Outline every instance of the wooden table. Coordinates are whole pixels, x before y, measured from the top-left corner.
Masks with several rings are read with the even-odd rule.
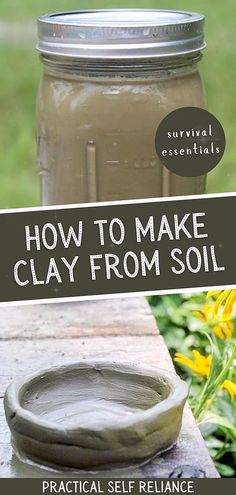
[[[12,450],[9,431],[5,419],[3,408],[3,399],[5,390],[8,384],[17,377],[58,364],[89,358],[107,358],[114,360],[143,362],[173,371],[173,365],[163,339],[160,335],[148,305],[144,298],[128,298],[89,302],[8,307],[0,309],[0,425],[0,477],[63,477],[63,473],[57,474],[31,466],[26,466],[17,460]],[[117,475],[124,477],[218,477],[201,435],[187,405],[185,409],[182,430],[177,445],[142,467],[123,471]],[[68,477],[68,471],[64,476]]]

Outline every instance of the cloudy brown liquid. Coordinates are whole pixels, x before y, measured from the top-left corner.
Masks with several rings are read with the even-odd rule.
[[[62,73],[58,74],[46,69],[40,85],[38,104],[39,127],[38,136],[38,156],[42,186],[42,203],[46,205],[51,204],[62,204],[94,201],[121,200],[175,195],[196,194],[204,191],[205,177],[183,178],[168,172],[161,164],[155,152],[155,136],[158,125],[167,114],[179,107],[188,106],[204,107],[205,103],[201,80],[197,70],[182,72],[177,71],[164,77],[156,77],[152,74],[138,77],[98,76],[87,76]]]

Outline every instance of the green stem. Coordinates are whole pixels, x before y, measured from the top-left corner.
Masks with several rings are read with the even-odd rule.
[[[214,400],[219,387],[222,383],[236,355],[236,345],[228,361],[216,380],[214,381],[213,385],[208,386],[211,380],[211,374],[209,377],[207,381],[206,382],[200,397],[200,401],[197,407],[193,412],[196,420],[199,420],[204,408],[204,412],[205,412],[209,409],[212,404]],[[206,407],[206,404],[208,400],[210,401]],[[209,400],[209,395],[211,395],[211,399]]]

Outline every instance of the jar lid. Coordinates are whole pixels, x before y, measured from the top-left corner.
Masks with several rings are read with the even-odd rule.
[[[204,16],[197,13],[167,10],[135,9],[106,9],[104,10],[94,10],[57,13],[40,16],[38,20],[38,34],[39,40],[37,48],[41,53],[54,56],[72,57],[80,59],[130,59],[157,58],[182,56],[201,51],[206,46],[204,40]]]

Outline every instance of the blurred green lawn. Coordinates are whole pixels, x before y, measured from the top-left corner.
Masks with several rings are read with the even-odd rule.
[[[220,120],[225,130],[227,139],[227,148],[224,158],[218,167],[208,175],[208,192],[215,192],[232,191],[236,190],[236,95],[235,91],[236,71],[236,32],[235,28],[236,8],[236,0],[216,0],[212,1],[200,0],[125,1],[121,0],[102,1],[92,0],[85,1],[71,0],[16,0],[12,3],[7,0],[0,0],[0,22],[35,22],[36,17],[42,13],[65,10],[118,7],[131,7],[144,8],[148,7],[182,9],[203,12],[206,16],[206,34],[208,45],[202,64],[202,73],[204,78],[209,108]],[[41,73],[41,66],[34,48],[33,44],[12,43],[8,39],[0,42],[0,61],[1,65],[0,96],[0,208],[32,206],[39,204],[39,183],[36,168],[35,131],[36,127],[35,104],[38,81]]]

